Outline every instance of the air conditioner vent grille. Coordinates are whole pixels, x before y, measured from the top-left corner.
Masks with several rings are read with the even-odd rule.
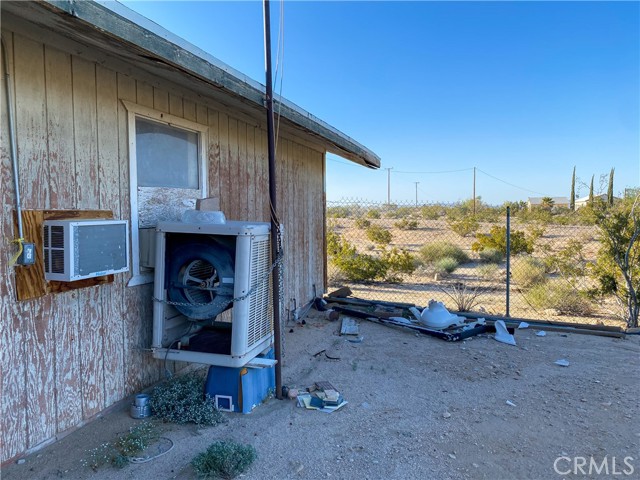
[[[271,297],[271,276],[264,282],[265,275],[268,275],[270,267],[270,240],[267,238],[263,240],[255,240],[252,245],[251,258],[250,285],[256,288],[250,297],[249,310],[248,341],[248,349],[261,341],[272,332]]]
[[[51,260],[51,266],[50,273],[63,274],[65,265],[64,258],[64,250],[54,250],[50,250]]]
[[[50,229],[51,234],[50,243],[51,248],[58,248],[62,249],[65,247],[64,242],[64,226],[51,226]]]

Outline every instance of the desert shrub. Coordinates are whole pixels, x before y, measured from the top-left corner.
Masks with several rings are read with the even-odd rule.
[[[387,267],[385,263],[378,258],[371,255],[358,253],[356,247],[343,238],[338,234],[331,232],[327,235],[327,252],[331,263],[342,272],[347,280],[356,282],[369,281],[379,278],[385,278],[387,271]]]
[[[488,234],[476,234],[476,241],[472,245],[472,250],[478,252],[488,248],[493,248],[499,250],[502,254],[506,256],[506,227],[493,226]],[[516,255],[520,253],[532,253],[534,249],[533,241],[529,238],[521,231],[515,230],[511,232],[511,239],[510,246],[512,255]]]
[[[529,256],[523,256],[514,259],[514,264],[511,270],[513,280],[519,285],[526,288],[537,284],[542,283],[546,280],[546,271],[544,263],[540,260]]]
[[[394,223],[394,226],[399,229],[406,230],[416,230],[418,227],[418,221],[415,220],[410,218],[402,218],[402,219]]]
[[[129,432],[119,437],[115,441],[104,443],[88,452],[88,458],[82,461],[83,465],[90,468],[95,471],[106,464],[117,468],[122,468],[129,464],[132,457],[137,456],[147,448],[152,442],[158,438],[157,425],[150,421],[144,421],[130,428]]]
[[[355,220],[355,226],[360,229],[365,229],[370,227],[372,222],[368,219],[360,217]]]
[[[245,472],[257,457],[256,449],[250,445],[244,445],[229,441],[216,441],[209,446],[206,451],[199,454],[193,458],[191,464],[194,469],[200,478],[211,479],[232,479]]]
[[[448,218],[447,222],[452,231],[453,231],[461,237],[465,237],[474,233],[478,230],[479,226],[478,222],[472,215],[468,215],[461,218],[454,219]]]
[[[412,274],[416,268],[416,260],[414,256],[405,250],[401,249],[394,248],[384,251],[381,258],[383,262],[387,265],[387,281],[400,281],[403,274]]]
[[[391,242],[392,238],[391,232],[380,226],[376,225],[371,225],[366,231],[367,238],[371,241],[378,245],[387,245]]]
[[[489,264],[484,264],[477,267],[477,271],[480,278],[487,280],[495,280],[499,279],[500,275],[500,268],[494,263],[487,263]]]
[[[335,207],[328,207],[327,210],[327,217],[332,218],[345,218],[349,217],[350,213],[351,213],[349,208],[344,206],[337,206]]]
[[[458,261],[452,257],[444,257],[436,261],[433,265],[437,273],[452,273],[459,265]]]
[[[334,259],[334,263],[345,275],[347,280],[355,282],[365,282],[385,278],[388,270],[387,265],[379,258],[372,255],[357,253],[351,256],[342,256]]]
[[[366,212],[366,217],[370,218],[371,219],[377,219],[381,218],[381,215],[379,210],[377,209],[371,209]]]
[[[571,285],[560,279],[556,279],[548,282],[539,283],[523,294],[527,300],[535,309],[551,309],[555,310],[562,315],[590,315],[593,311],[593,306],[586,294],[572,287]]]
[[[543,237],[546,231],[546,227],[544,225],[538,224],[533,224],[528,226],[527,231],[530,237],[532,242],[536,242],[539,238]]]
[[[578,240],[574,239],[570,239],[565,246],[554,255],[549,255],[545,260],[552,271],[557,272],[566,279],[574,277],[581,277],[586,275],[586,261],[583,255],[584,245]]]
[[[195,372],[179,376],[175,376],[155,387],[152,392],[150,403],[152,414],[166,422],[182,424],[187,423],[194,423],[200,425],[214,425],[222,421],[222,414],[215,409],[213,398],[204,395],[205,378],[200,374]]]
[[[473,310],[479,303],[479,297],[483,294],[479,287],[467,287],[467,285],[463,283],[458,283],[447,286],[449,287],[440,289],[454,302],[457,312],[468,312]]]
[[[492,248],[487,248],[480,251],[479,254],[480,260],[487,263],[497,264],[502,262],[505,256],[498,249]]]
[[[420,210],[422,217],[427,220],[435,220],[439,219],[443,212],[443,208],[437,205],[426,205],[428,206],[423,206]]]
[[[371,255],[358,252],[355,246],[350,243],[339,235],[334,233],[329,233],[328,237],[327,248],[330,263],[340,272],[334,273],[334,277],[356,282],[364,282],[378,280],[399,281],[402,275],[413,273],[416,267],[416,261],[414,256],[405,250],[395,248],[383,250],[380,256]]]
[[[419,254],[420,257],[423,262],[429,264],[446,257],[454,258],[459,264],[467,263],[469,259],[468,255],[459,247],[450,243],[444,242],[434,242],[425,245],[420,249]]]
[[[621,315],[629,328],[637,328],[640,315],[640,193],[634,197],[629,197],[613,207],[609,207],[600,203],[595,204],[593,208],[600,234],[599,239],[600,244],[595,262],[589,266],[589,273],[598,284],[600,294],[614,296],[622,309]]]

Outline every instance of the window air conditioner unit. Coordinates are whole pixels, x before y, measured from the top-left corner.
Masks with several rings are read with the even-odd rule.
[[[124,220],[45,220],[43,226],[43,245],[45,280],[68,281],[66,282],[129,271],[128,221]]]
[[[157,359],[190,362],[236,368],[244,366],[271,366],[275,361],[255,358],[273,345],[273,328],[271,294],[270,223],[229,221],[221,224],[172,222],[159,222],[156,231],[156,251],[154,281],[154,304],[152,349]]]

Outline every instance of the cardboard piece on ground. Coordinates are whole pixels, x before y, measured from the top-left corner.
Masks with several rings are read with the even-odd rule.
[[[196,210],[205,211],[220,211],[220,202],[219,198],[215,197],[207,197],[209,198],[197,199],[196,202]]]
[[[340,334],[343,335],[359,335],[359,326],[355,319],[351,317],[343,316]]]

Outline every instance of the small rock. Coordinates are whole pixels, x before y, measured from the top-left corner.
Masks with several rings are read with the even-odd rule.
[[[297,474],[303,471],[304,469],[304,465],[302,464],[300,464],[297,468],[295,473]]]
[[[24,459],[18,459],[16,463],[19,465],[25,464],[26,462],[26,460]]]
[[[567,367],[571,364],[570,363],[568,360],[564,359],[560,359],[554,362],[554,363],[559,366],[563,367]]]
[[[451,417],[452,416],[450,412],[447,411],[443,413],[443,418],[447,419]]]
[[[508,401],[507,399],[506,404],[513,407],[516,407],[516,404],[512,402],[509,399]]]
[[[479,465],[475,463],[472,463],[472,466],[475,468],[479,468]]]
[[[450,453],[450,454],[447,455],[452,459],[456,459],[457,458],[456,455]]]

